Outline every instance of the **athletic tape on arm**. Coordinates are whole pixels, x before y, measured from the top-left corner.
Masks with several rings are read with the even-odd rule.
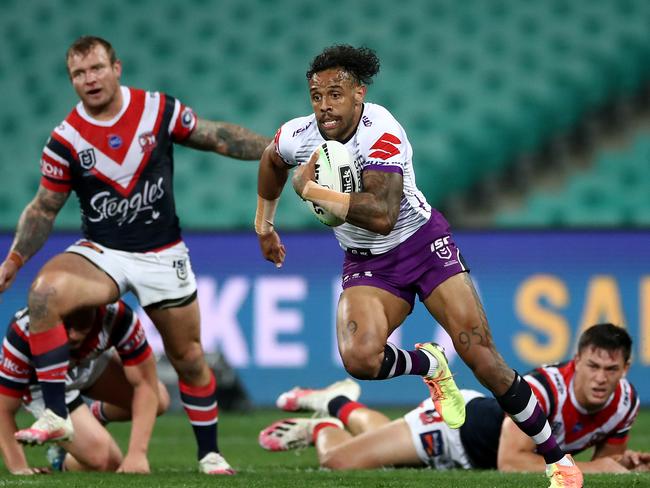
[[[345,221],[350,205],[350,194],[335,191],[320,185],[313,181],[308,181],[302,192],[302,198],[312,202],[341,219]]]

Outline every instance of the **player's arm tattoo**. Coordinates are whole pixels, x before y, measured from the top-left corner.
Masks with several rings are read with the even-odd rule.
[[[471,327],[471,331],[461,331],[458,335],[457,339],[464,351],[468,350],[474,345],[493,347],[492,339],[484,309],[478,294],[468,273],[463,273],[463,279],[472,292],[473,299],[478,311],[479,319],[479,323]]]
[[[17,251],[23,258],[28,259],[36,253],[46,241],[51,232],[55,218],[67,200],[70,192],[55,192],[40,186],[35,197],[26,207],[23,211],[19,220],[13,245],[11,249]]]
[[[347,325],[347,329],[350,334],[350,335],[354,335],[357,331],[358,330],[358,326],[356,322],[354,321],[350,321]]]
[[[403,188],[403,179],[401,174],[381,171],[364,171],[363,176],[363,192],[352,193],[346,221],[362,228],[385,235],[391,232],[398,218]]]
[[[264,150],[272,140],[270,137],[263,136],[241,126],[225,122],[211,121],[198,118],[196,126],[190,136],[180,144],[197,149],[216,152],[223,155],[242,160],[259,160]]]

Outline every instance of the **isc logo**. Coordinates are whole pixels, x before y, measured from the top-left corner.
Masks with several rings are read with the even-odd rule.
[[[441,259],[451,259],[451,251],[448,246],[450,237],[449,235],[436,239],[431,245],[431,252],[435,252]]]

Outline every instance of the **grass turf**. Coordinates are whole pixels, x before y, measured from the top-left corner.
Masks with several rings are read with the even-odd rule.
[[[152,474],[148,476],[101,473],[62,473],[46,476],[18,477],[9,475],[4,466],[0,470],[0,487],[45,487],[49,488],[126,487],[203,487],[215,483],[225,487],[267,488],[282,487],[404,487],[500,487],[547,487],[547,482],[543,474],[503,474],[492,471],[437,471],[426,469],[390,469],[350,472],[329,472],[318,469],[314,450],[310,449],[294,452],[268,453],[257,446],[257,432],[273,421],[283,417],[282,413],[274,410],[258,410],[246,415],[222,412],[220,416],[220,446],[225,456],[239,473],[233,477],[220,477],[216,481],[196,472],[195,446],[190,425],[183,414],[169,414],[158,419],[149,454]],[[650,473],[622,475],[587,475],[585,479],[587,487],[650,487]],[[642,410],[632,433],[630,448],[650,451],[650,410]],[[126,447],[130,424],[111,424],[109,428],[122,448]],[[45,466],[44,446],[27,449],[31,466]],[[395,417],[403,413],[403,409],[385,410],[389,416]],[[27,416],[21,416],[18,423],[22,427],[31,421]],[[579,459],[585,459],[584,453]]]

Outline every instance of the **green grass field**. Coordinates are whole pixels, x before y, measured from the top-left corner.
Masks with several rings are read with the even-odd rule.
[[[226,487],[268,488],[281,487],[418,487],[435,488],[458,487],[467,488],[480,487],[522,487],[531,488],[548,486],[545,477],[540,474],[507,475],[488,471],[456,471],[442,472],[426,469],[392,469],[352,472],[329,472],[318,469],[314,449],[309,449],[297,452],[268,453],[257,446],[257,433],[270,422],[283,417],[281,412],[270,410],[260,410],[246,415],[222,412],[220,416],[220,448],[229,461],[239,472],[236,476],[213,479],[197,473],[194,442],[190,425],[182,414],[170,414],[159,418],[151,445],[149,457],[153,474],[146,476],[89,473],[78,474],[68,473],[45,476],[19,477],[10,476],[4,467],[0,471],[0,487],[45,487],[49,488],[96,487],[203,487],[215,484]],[[650,473],[623,475],[586,475],[586,487],[650,487]],[[630,447],[639,450],[650,450],[650,410],[643,410],[633,431]],[[114,424],[109,427],[124,450],[129,431],[129,424]],[[27,450],[32,466],[46,465],[43,446]],[[385,412],[392,417],[400,416],[404,410],[390,409]],[[21,415],[20,426],[27,425],[30,419]]]

